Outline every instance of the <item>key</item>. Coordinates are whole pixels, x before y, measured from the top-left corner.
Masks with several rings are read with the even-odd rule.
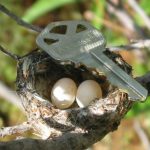
[[[59,22],[55,22],[48,25],[39,35],[36,40],[37,45],[43,50],[47,52],[53,59],[61,61],[71,61],[75,63],[81,63],[87,66],[88,67],[97,68],[102,71],[104,72],[108,79],[111,84],[118,87],[128,93],[129,96],[132,101],[143,101],[146,99],[148,92],[146,89],[130,76],[118,66],[109,58],[104,54],[106,43],[106,41],[102,34],[88,23],[84,21],[61,21]]]

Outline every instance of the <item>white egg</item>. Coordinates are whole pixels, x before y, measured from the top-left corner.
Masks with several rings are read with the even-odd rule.
[[[59,80],[54,84],[54,85],[51,92],[51,98],[52,102],[56,107],[60,109],[64,109],[70,107],[73,103],[75,100],[76,93],[77,89],[76,84],[72,79],[68,78],[63,78]]]
[[[102,98],[102,91],[100,86],[96,81],[92,80],[87,80],[83,82],[79,85],[79,86],[77,90],[76,99],[76,101],[79,106],[80,107],[82,108],[88,106],[91,102],[93,100],[97,98]]]

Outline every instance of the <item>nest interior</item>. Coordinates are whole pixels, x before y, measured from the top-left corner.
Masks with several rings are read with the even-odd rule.
[[[117,87],[111,85],[108,81],[106,76],[101,72],[94,68],[88,68],[81,64],[74,64],[70,62],[59,62],[54,60],[46,53],[40,50],[36,50],[25,56],[20,59],[18,63],[17,76],[16,82],[18,94],[21,96],[23,105],[27,114],[28,121],[29,121],[35,131],[42,136],[43,139],[48,138],[52,135],[59,137],[61,131],[61,134],[68,133],[72,136],[71,132],[78,133],[82,133],[82,135],[90,135],[88,136],[82,136],[87,140],[84,144],[87,146],[95,142],[104,136],[109,132],[115,130],[118,126],[122,117],[124,116],[127,111],[131,108],[132,104],[128,99],[127,93],[119,92]],[[64,110],[57,109],[56,107],[51,104],[51,90],[56,81],[63,77],[67,77],[73,79],[78,86],[82,81],[90,79],[97,81],[101,85],[103,94],[103,99],[94,101],[87,107],[82,109],[78,107],[76,103],[73,104],[71,108]],[[131,67],[123,61],[121,57],[117,54],[111,54],[111,52],[107,52],[108,57],[112,58],[116,64],[120,65],[120,67],[129,73],[131,73]],[[49,105],[45,105],[45,101],[47,101]],[[118,63],[118,58],[120,58]],[[38,95],[38,97],[35,96]],[[91,140],[91,142],[88,141]]]
[[[37,93],[42,97],[47,100],[51,102],[51,91],[54,84],[60,79],[65,77],[70,78],[75,81],[75,82],[78,88],[79,84],[85,80],[94,80],[98,82],[101,86],[102,87],[103,97],[106,97],[108,93],[116,88],[110,85],[108,81],[106,76],[101,72],[93,68],[88,68],[85,66],[81,64],[74,64],[68,61],[66,62],[59,62],[54,60],[46,53],[42,51],[35,51],[37,52],[32,52],[32,54],[25,56],[23,60],[18,65],[18,71],[17,86],[19,90],[25,88],[26,88],[31,91],[33,91]]]

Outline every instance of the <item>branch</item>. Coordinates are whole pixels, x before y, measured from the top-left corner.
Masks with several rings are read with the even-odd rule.
[[[74,135],[70,136],[67,137],[67,135],[62,138],[60,138],[56,140],[51,141],[47,140],[28,139],[15,140],[15,141],[0,143],[0,149],[3,150],[21,150],[23,147],[23,150],[42,150],[40,149],[45,150],[60,150],[64,149],[69,150],[82,150],[85,148],[81,147],[78,147],[78,145],[74,145],[75,140],[76,141],[79,141],[80,145],[82,145],[82,141],[83,141],[81,137],[81,136],[77,136],[75,139]],[[81,138],[81,141],[80,139]]]
[[[141,126],[139,122],[140,121],[135,120],[137,121],[134,121],[134,128],[142,143],[145,149],[146,150],[150,150],[150,143],[148,138]]]
[[[17,82],[18,92],[22,98],[23,103],[26,110],[29,126],[26,123],[24,128],[22,125],[13,127],[8,127],[1,130],[1,136],[4,136],[16,133],[22,133],[26,131],[32,127],[36,133],[39,133],[43,139],[47,138],[48,140],[25,139],[2,143],[0,143],[0,149],[4,149],[6,150],[13,149],[17,150],[23,148],[24,150],[41,149],[46,150],[51,149],[55,149],[59,150],[63,149],[72,150],[72,149],[77,150],[84,149],[90,146],[96,142],[100,140],[107,134],[117,129],[119,125],[121,120],[125,115],[131,108],[134,103],[128,99],[128,95],[120,90],[112,91],[114,93],[109,93],[106,98],[95,101],[87,107],[82,109],[77,107],[64,110],[60,110],[51,105],[48,101],[43,99],[42,96],[49,91],[44,91],[43,88],[48,89],[50,83],[55,80],[54,76],[58,75],[57,78],[58,78],[60,74],[65,74],[68,69],[59,66],[50,59],[43,62],[44,59],[48,57],[47,54],[38,52],[27,56],[23,60],[18,63],[18,71]],[[18,22],[16,16],[12,17],[13,16],[4,6],[0,5],[0,9],[4,12]],[[82,74],[83,70],[81,71],[84,68],[79,68],[78,72],[71,72],[71,70],[75,68],[70,68],[69,73],[73,73],[70,75]],[[4,53],[11,56],[11,55],[3,50]],[[101,80],[106,82],[103,76]],[[23,21],[23,26],[27,27],[26,26]],[[36,89],[32,88],[36,85]],[[38,90],[40,94],[36,93]],[[89,70],[84,70],[85,72]],[[45,92],[41,94],[40,92]],[[47,71],[44,73],[42,72]],[[90,74],[87,75],[90,76]],[[81,75],[78,76],[81,77]]]
[[[110,97],[93,103],[89,106],[83,109],[76,109],[60,110],[49,108],[47,111],[45,107],[43,111],[41,111],[43,118],[45,113],[46,116],[46,112],[52,110],[52,112],[49,112],[50,116],[45,118],[46,121],[47,119],[47,126],[49,122],[49,127],[53,129],[53,133],[51,133],[50,137],[48,140],[44,140],[26,139],[8,142],[4,143],[0,143],[0,149],[4,149],[6,150],[13,149],[17,150],[22,148],[23,146],[24,150],[40,149],[47,150],[51,150],[55,149],[60,150],[64,149],[71,150],[80,150],[85,149],[101,139],[107,134],[112,131],[116,130],[122,118],[131,107],[132,103],[132,102],[127,99],[127,95],[122,93],[123,94],[121,99],[116,98],[116,99],[113,98],[119,93],[115,93],[114,97],[111,98]],[[38,130],[48,131],[44,123],[44,117],[42,122],[40,122],[39,118],[35,118],[35,124],[32,124],[32,126],[36,126]],[[56,134],[56,130],[60,130],[61,134],[59,135]],[[36,102],[35,98],[34,98],[32,104],[33,106],[34,105],[34,109],[36,109],[35,104],[34,104],[33,104],[34,100]],[[70,128],[69,126],[70,125],[74,128]],[[38,108],[40,104],[41,103],[38,103]],[[41,129],[39,127],[40,127],[41,125]]]
[[[150,39],[145,39],[147,40],[138,40],[128,45],[124,45],[116,46],[108,47],[109,50],[112,51],[129,50],[134,50],[141,49],[145,48],[150,49]]]
[[[123,95],[124,99],[118,99],[118,96],[114,95],[115,99],[115,102],[113,98],[112,99],[113,101],[110,100],[110,98],[105,99],[95,102],[91,105],[88,107],[83,109],[65,110],[64,111],[58,110],[52,113],[49,119],[51,118],[53,120],[49,123],[52,124],[49,126],[58,128],[67,122],[65,120],[69,121],[73,121],[74,120],[76,126],[74,132],[65,132],[60,136],[56,138],[55,139],[55,134],[52,139],[45,140],[29,139],[24,139],[0,143],[0,149],[10,150],[12,149],[17,150],[22,149],[23,146],[25,150],[40,149],[47,150],[51,150],[55,149],[59,150],[63,149],[72,150],[86,149],[84,148],[88,147],[97,141],[101,139],[108,133],[113,130],[117,129],[118,125],[119,125],[120,121],[127,111],[131,108],[132,104],[132,103],[127,100]],[[140,79],[144,79],[140,82],[143,83],[145,77],[145,79],[150,81],[150,78],[143,76],[138,78]],[[64,122],[59,124],[54,121],[54,119],[56,119],[60,121],[64,120]],[[81,127],[84,126],[86,130],[81,130],[80,127]],[[70,118],[69,116],[65,114],[67,113],[68,115],[70,110]],[[56,114],[55,118],[51,117],[55,114]],[[75,120],[70,119],[75,117],[76,118]],[[60,129],[63,131],[65,128]],[[35,120],[38,122],[38,119]],[[44,111],[46,112],[46,108]],[[41,128],[46,131],[45,129]],[[150,72],[149,75],[150,77]],[[33,101],[32,104],[33,106]]]
[[[150,95],[150,72],[148,72],[148,73],[140,77],[137,77],[136,80],[145,87],[148,91],[148,95]]]
[[[41,32],[42,30],[40,27],[30,24],[21,19],[13,13],[6,8],[6,7],[1,4],[0,5],[0,11],[7,15],[8,16],[15,21],[20,25],[24,27],[32,30],[36,32]]]
[[[8,51],[10,50],[7,50],[3,47],[0,45],[0,51],[1,51],[6,55],[17,61],[21,58],[17,55],[10,52]]]
[[[125,36],[128,36],[130,32],[131,31],[123,27],[117,23],[111,21],[111,20],[103,18],[101,18],[95,14],[91,11],[87,10],[89,11],[85,11],[84,16],[85,19],[89,21],[92,21],[93,19],[97,21],[97,23],[101,24],[101,23],[106,26],[106,27],[111,29],[117,32],[123,33]]]
[[[16,106],[23,112],[24,112],[24,109],[21,103],[21,99],[17,96],[16,92],[13,91],[7,87],[0,81],[0,97],[1,97],[10,102]]]
[[[31,129],[31,127],[29,123],[25,122],[21,124],[16,126],[9,127],[5,127],[0,129],[0,137],[2,137],[2,138],[9,135],[20,134],[21,134]]]
[[[122,6],[121,8],[119,4],[119,6],[114,4],[115,3],[111,0],[107,0],[107,11],[111,13],[109,14],[114,14],[118,20],[123,26],[129,30],[131,31],[128,33],[129,38],[130,37],[131,37],[135,36],[133,35],[137,33],[142,37],[144,37],[143,34],[143,33],[140,28],[136,25],[131,17]],[[131,32],[134,32],[134,34],[131,34]]]
[[[147,28],[150,30],[150,20],[148,16],[146,14],[138,4],[135,0],[129,0],[127,1],[129,5],[133,8],[135,12],[141,16],[141,22],[144,22]]]

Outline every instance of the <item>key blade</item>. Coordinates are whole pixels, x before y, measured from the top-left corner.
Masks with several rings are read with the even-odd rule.
[[[98,68],[105,73],[107,77],[111,84],[120,88],[126,91],[132,99],[133,100],[139,100],[144,101],[144,99],[146,99],[148,91],[143,87],[135,80],[131,77],[124,71],[120,68],[109,58],[103,53],[106,49],[105,50],[106,41],[102,34],[88,23],[84,21],[63,21],[61,22],[57,22],[49,24],[40,34],[37,38],[36,41],[38,46],[45,51],[53,58],[56,60],[63,61],[71,61],[75,63],[82,63],[88,67],[91,67]],[[65,26],[66,30],[62,35],[61,33],[53,32],[55,28],[60,28]],[[78,26],[82,26],[84,28],[81,32],[77,30]]]
[[[103,71],[105,73],[112,85],[115,85],[122,89],[123,89],[127,90],[127,94],[128,92],[130,98],[134,101],[141,100],[139,101],[144,101],[146,98],[148,94],[148,91],[140,84],[130,76],[127,74],[118,66],[111,60],[106,56],[105,55],[101,55],[101,53],[99,53],[99,50],[95,50],[90,53],[93,57],[99,66],[99,69]]]
[[[92,51],[88,54],[80,55],[80,57],[71,59],[73,60],[73,61],[78,63],[81,62],[85,65],[90,68],[96,68],[103,72],[104,72],[107,77],[108,81],[113,85],[118,87],[118,88],[123,90],[123,91],[127,92],[132,101],[143,101],[146,99],[148,92],[146,89],[130,76],[127,74],[120,68],[111,60],[106,56],[101,54],[96,53]],[[107,63],[104,63],[108,61],[108,65]],[[103,57],[98,57],[101,56]],[[110,60],[107,60],[108,59]],[[109,65],[110,64],[112,65]]]

